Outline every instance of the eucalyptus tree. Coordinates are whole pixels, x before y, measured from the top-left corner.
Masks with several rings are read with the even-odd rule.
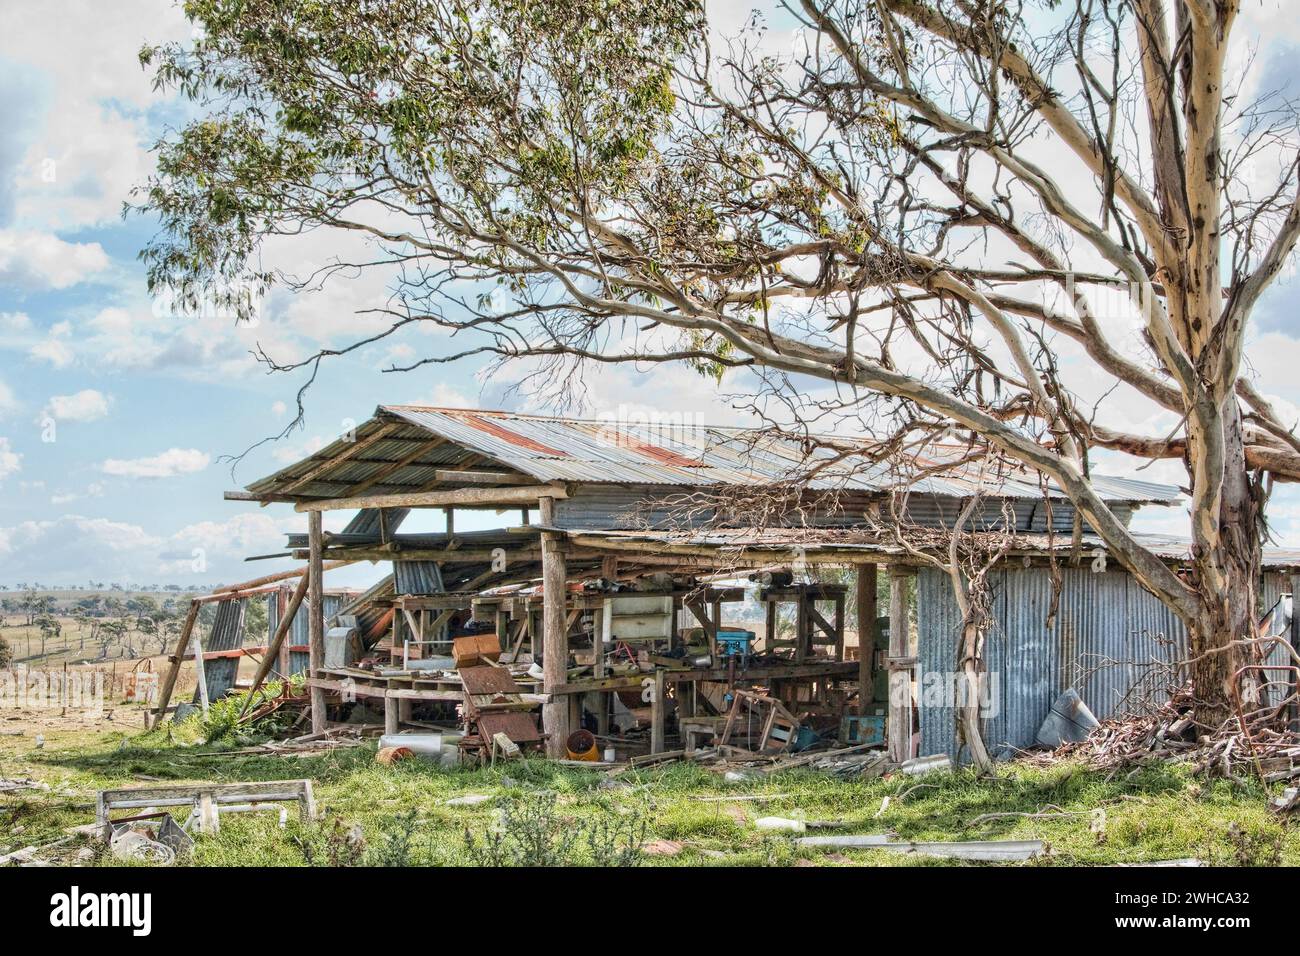
[[[277,0],[190,0],[195,40],[141,52],[159,87],[181,91],[199,115],[159,143],[157,172],[137,199],[162,225],[144,253],[152,285],[191,307],[214,303],[246,316],[271,287],[312,287],[336,271],[386,270],[393,295],[372,305],[383,326],[309,355],[261,357],[314,378],[322,361],[422,324],[453,333],[401,369],[471,357],[523,364],[526,374],[563,385],[583,363],[690,363],[709,374],[745,367],[759,391],[861,419],[892,449],[958,428],[971,445],[1048,476],[1123,564],[1186,623],[1205,718],[1225,716],[1241,638],[1251,636],[1264,535],[1263,504],[1274,480],[1300,480],[1300,445],[1283,413],[1250,383],[1245,350],[1254,306],[1290,258],[1299,228],[1294,110],[1283,99],[1253,97],[1234,0],[798,0],[731,28],[718,19],[726,9],[677,0],[482,0],[379,0],[342,4]],[[1191,558],[1178,570],[1147,548],[1102,496],[1091,469],[1098,450],[1183,463],[1191,517]],[[319,229],[369,239],[373,250],[303,277],[264,265],[266,240]]]

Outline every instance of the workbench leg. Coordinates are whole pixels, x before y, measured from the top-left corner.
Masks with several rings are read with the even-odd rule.
[[[665,749],[665,724],[666,702],[664,698],[666,687],[663,669],[656,669],[654,679],[654,696],[652,704],[651,754],[663,753]]]
[[[385,734],[395,734],[399,732],[400,718],[400,710],[401,702],[396,698],[385,695],[384,702]]]
[[[610,714],[612,705],[611,700],[612,694],[609,692],[599,692],[597,696],[600,702],[597,717],[597,734],[600,736],[608,736],[610,729]]]

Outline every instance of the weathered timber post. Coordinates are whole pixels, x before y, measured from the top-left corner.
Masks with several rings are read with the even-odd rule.
[[[186,617],[180,631],[178,639],[172,654],[168,659],[170,665],[159,692],[153,724],[155,727],[161,722],[169,703],[199,612],[201,604],[196,600],[192,600]]]
[[[384,698],[384,733],[388,735],[398,734],[400,728],[400,711],[398,699],[386,694]]]
[[[307,571],[309,578],[308,600],[309,604],[309,674],[312,679],[320,679],[324,656],[323,559],[322,513],[318,511],[309,513],[308,524],[309,546],[309,562]],[[310,692],[312,733],[323,733],[326,728],[325,694],[323,689],[312,685]]]
[[[566,682],[567,676],[568,646],[566,620],[567,598],[567,570],[561,535],[552,531],[543,531],[541,535],[543,587],[543,690],[549,696],[543,707],[543,729],[548,736],[546,746],[548,757],[564,758],[570,723],[570,705],[567,698],[552,694],[552,689]],[[551,527],[553,523],[554,498],[543,497],[538,500],[541,525]]]
[[[877,598],[878,568],[875,563],[858,565],[856,571],[856,581],[857,628],[859,651],[859,713],[865,715],[868,705],[874,702],[876,622],[878,615]]]
[[[277,625],[285,619],[291,598],[291,592],[296,589],[290,587],[286,584],[282,584],[277,590],[276,598],[277,604]],[[291,641],[282,641],[279,648],[279,671],[287,679],[290,673],[291,665]],[[268,643],[267,660],[276,653]]]
[[[651,741],[650,754],[657,754],[665,751],[666,684],[665,679],[665,670],[661,667],[656,667],[654,673],[652,712]]]
[[[888,753],[891,760],[899,763],[911,757],[912,717],[911,681],[914,662],[909,656],[909,607],[908,594],[912,573],[909,569],[891,566],[889,570],[890,586],[890,625],[888,667],[889,671],[888,736]]]

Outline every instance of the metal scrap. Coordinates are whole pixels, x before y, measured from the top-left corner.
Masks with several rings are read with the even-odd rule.
[[[795,840],[795,846],[826,849],[854,849],[861,848],[880,849],[898,853],[913,853],[929,856],[991,862],[1022,862],[1038,857],[1047,850],[1043,841],[1033,840],[926,842],[896,841],[891,833],[881,834],[802,837]]]

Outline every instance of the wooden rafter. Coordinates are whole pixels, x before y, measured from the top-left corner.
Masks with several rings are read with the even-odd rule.
[[[386,423],[364,438],[358,438],[343,451],[318,464],[303,475],[293,480],[289,485],[282,489],[282,493],[291,494],[333,468],[343,463],[383,439],[399,426],[395,423]]]
[[[345,496],[349,497],[358,495],[411,464],[428,452],[446,443],[446,439],[439,436],[422,443],[412,451],[403,456],[399,459],[384,467],[368,478],[348,488],[345,492]]]

